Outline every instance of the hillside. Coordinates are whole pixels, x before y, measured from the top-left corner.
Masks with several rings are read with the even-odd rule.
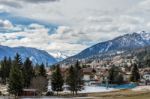
[[[48,65],[53,64],[57,62],[56,59],[45,51],[43,50],[39,50],[35,48],[25,47],[12,47],[4,46],[0,45],[0,60],[3,59],[4,55],[5,56],[9,57],[14,58],[15,54],[18,53],[21,55],[22,59],[23,60],[24,60],[28,57],[31,58],[29,59],[33,61],[33,63],[37,64],[35,63],[42,64],[40,63],[48,64],[46,63],[50,64]]]
[[[121,36],[115,38],[111,40],[99,43],[88,48],[82,51],[78,54],[74,56],[68,58],[63,61],[62,62],[62,63],[66,63],[73,62],[76,60],[87,60],[91,59],[100,58],[108,57],[118,54],[122,54],[129,51],[129,52],[133,50],[145,47],[150,46],[150,33],[147,33],[143,31],[144,32],[136,33],[128,34]]]

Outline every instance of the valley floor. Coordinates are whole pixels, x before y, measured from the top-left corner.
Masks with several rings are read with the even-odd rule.
[[[46,97],[32,98],[19,98],[22,99],[150,99],[150,91],[148,92],[135,92],[128,90],[124,90],[115,92],[99,93],[93,93],[89,94],[85,97],[62,97],[64,98],[60,97]],[[0,99],[14,99],[12,98],[4,97],[0,97]]]
[[[122,90],[120,91],[111,92],[99,93],[90,93],[86,95],[88,96],[82,97],[62,97],[64,98],[60,97],[46,97],[40,98],[42,97],[38,98],[20,98],[23,99],[150,99],[150,91],[140,91],[136,92],[129,90]]]
[[[52,97],[48,97],[42,96],[44,97],[29,98],[31,97],[27,98],[20,98],[23,99],[150,99],[150,86],[138,86],[132,89],[129,89],[115,90],[112,91],[110,90],[106,92],[107,91],[101,92],[102,91],[98,92],[97,93],[98,89],[97,90],[97,91],[90,93],[79,93],[79,97],[71,97],[71,95],[70,94],[66,95],[64,95],[60,93],[60,94],[59,98],[58,96]],[[10,97],[6,97],[8,96],[4,97],[0,97],[0,99],[10,99]],[[11,99],[13,99],[12,97]]]
[[[94,93],[88,94],[88,97],[95,97],[90,99],[150,99],[150,91],[138,91],[126,90],[123,90],[119,91],[112,92],[102,93]]]

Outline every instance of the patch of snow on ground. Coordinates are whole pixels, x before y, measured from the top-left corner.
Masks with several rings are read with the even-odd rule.
[[[86,86],[85,85],[84,90],[83,90],[78,93],[88,93],[101,92],[106,92],[118,90],[113,88],[109,88],[98,86]]]
[[[7,85],[1,85],[0,83],[0,90],[2,93],[3,94],[7,95],[8,94],[7,90],[7,88],[8,90]],[[1,98],[0,97],[0,99],[1,99]]]
[[[89,93],[102,92],[107,92],[119,90],[119,89],[112,88],[108,88],[100,86],[84,86],[84,89],[78,92],[81,93]],[[70,91],[66,89],[65,88],[63,92],[66,93],[70,93]],[[48,86],[48,90],[51,91],[51,86]]]
[[[110,43],[108,44],[106,49],[105,50],[105,51],[109,51],[107,50],[112,46],[112,42],[108,42]]]
[[[150,86],[138,86],[132,89],[130,90],[135,91],[150,91]]]

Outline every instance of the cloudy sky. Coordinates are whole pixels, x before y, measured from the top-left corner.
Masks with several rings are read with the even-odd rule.
[[[68,56],[73,55],[77,53],[90,46],[103,41],[109,40],[117,36],[127,33],[143,31],[150,31],[150,0],[0,0],[0,44],[8,46],[22,46],[33,47],[45,50],[54,55],[58,52],[60,52]]]

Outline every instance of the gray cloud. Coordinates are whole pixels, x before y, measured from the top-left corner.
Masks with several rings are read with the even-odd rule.
[[[25,2],[35,3],[39,3],[52,2],[56,2],[60,0],[22,0]],[[20,1],[21,0],[19,0],[19,1]]]
[[[57,2],[61,0],[11,0],[13,1],[9,0],[0,0],[0,4],[3,5],[15,8],[20,8],[24,7],[25,4],[23,3],[42,3],[53,2]]]
[[[1,0],[0,3],[1,5],[5,5],[11,7],[18,8],[22,8],[21,4],[17,2],[4,0]]]

